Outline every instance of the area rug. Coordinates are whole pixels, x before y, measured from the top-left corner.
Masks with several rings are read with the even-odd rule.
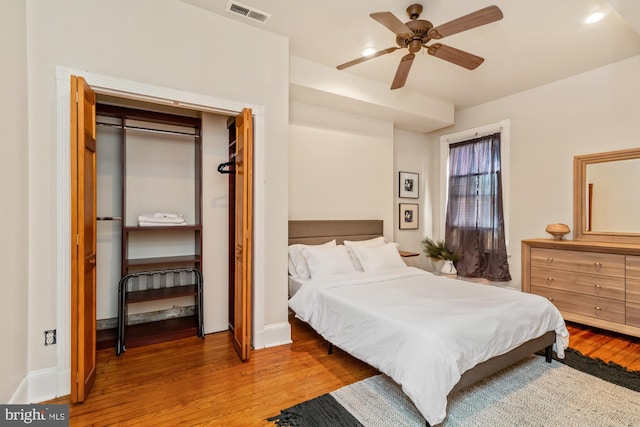
[[[563,363],[546,363],[543,357],[533,355],[498,373],[450,396],[448,400],[447,417],[440,426],[489,426],[493,427],[512,426],[608,426],[615,427],[640,425],[640,372],[630,372],[619,366],[588,358],[576,352],[569,350]],[[428,425],[413,404],[402,392],[399,386],[386,376],[378,375],[284,410],[280,414],[268,419],[281,427],[295,426],[308,427],[376,427],[381,426],[408,427]]]

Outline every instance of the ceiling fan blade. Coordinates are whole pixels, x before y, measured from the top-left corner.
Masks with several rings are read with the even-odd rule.
[[[402,58],[398,67],[393,81],[391,87],[392,91],[394,89],[400,88],[404,86],[416,54],[410,53]]]
[[[393,52],[401,47],[391,47],[377,52],[371,55],[361,57],[345,63],[337,66],[338,71],[352,66],[383,55]]]
[[[463,67],[470,70],[473,70],[479,66],[485,60],[483,58],[461,50],[445,45],[438,43],[426,47],[429,54],[444,60]]]
[[[401,21],[394,15],[390,12],[378,12],[374,13],[370,13],[370,17],[377,21],[399,36],[405,35],[409,36],[413,34],[413,31]]]
[[[428,32],[428,37],[432,39],[438,39],[458,33],[497,21],[503,18],[503,15],[500,9],[496,6],[492,5],[456,19],[432,29]]]

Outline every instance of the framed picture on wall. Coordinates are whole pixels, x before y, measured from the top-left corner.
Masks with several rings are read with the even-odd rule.
[[[418,209],[419,205],[411,203],[399,203],[399,229],[403,230],[414,229],[419,229],[419,218]]]
[[[400,171],[399,174],[399,198],[419,198],[419,173],[404,172]]]

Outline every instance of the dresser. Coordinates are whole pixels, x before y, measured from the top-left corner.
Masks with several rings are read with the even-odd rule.
[[[606,243],[582,241],[543,239],[522,240],[522,291],[540,295],[549,299],[561,312],[565,320],[640,337],[640,245],[620,243]]]

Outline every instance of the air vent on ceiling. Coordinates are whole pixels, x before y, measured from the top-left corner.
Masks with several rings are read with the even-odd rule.
[[[270,17],[270,14],[242,4],[232,0],[228,2],[226,10],[233,13],[243,16],[247,18],[261,23],[265,23]]]

